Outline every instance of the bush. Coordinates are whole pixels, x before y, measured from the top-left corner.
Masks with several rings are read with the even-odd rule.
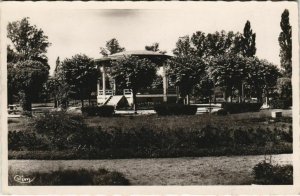
[[[215,113],[215,114],[220,116],[224,116],[228,114],[226,110],[225,109],[221,109],[216,112]]]
[[[262,103],[230,103],[224,102],[221,107],[227,112],[232,114],[236,113],[251,112],[258,112],[260,109],[262,105]]]
[[[81,108],[82,112],[83,115],[88,116],[96,116],[109,117],[113,115],[114,111],[114,106],[102,105],[104,106],[91,106],[83,107]]]
[[[275,100],[271,100],[270,103],[270,108],[273,109],[288,109],[292,104],[290,100],[281,100],[277,99]]]
[[[291,165],[279,166],[281,165],[273,165],[270,163],[266,163],[268,162],[264,161],[259,163],[253,168],[253,173],[255,181],[256,184],[275,185],[292,185],[293,183],[293,166]]]
[[[175,104],[171,103],[173,104],[164,104],[156,105],[155,104],[154,109],[158,115],[195,115],[197,111],[197,106],[191,105]]]
[[[24,176],[29,177],[35,179],[29,184],[21,184],[17,182],[13,179],[16,174],[9,169],[9,185],[66,185],[130,185],[129,181],[120,173],[115,171],[111,172],[104,169],[92,170],[83,169],[75,170],[60,170],[51,172],[28,172],[23,174]]]

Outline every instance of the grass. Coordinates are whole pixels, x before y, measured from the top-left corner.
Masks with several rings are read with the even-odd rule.
[[[99,168],[104,168],[110,171],[114,170],[123,173],[125,177],[129,180],[131,185],[247,185],[254,183],[254,176],[252,173],[252,168],[258,163],[264,160],[264,155],[259,155],[257,156],[231,156],[209,157],[189,157],[173,158],[151,159],[123,159],[91,160],[40,160],[9,160],[8,164],[16,171],[40,171],[38,172],[54,171],[60,169],[78,169],[82,168],[96,170]],[[279,155],[272,155],[272,163],[282,165],[291,164],[293,159],[291,154],[281,154]]]
[[[114,171],[111,172],[101,168],[97,170],[78,169],[76,170],[64,169],[60,169],[56,171],[41,172],[37,171],[33,172],[28,171],[26,172],[14,171],[9,167],[8,176],[8,182],[10,186],[28,185],[32,186],[33,185],[88,185],[128,185],[130,184],[128,180],[121,173]],[[32,181],[29,183],[21,183],[25,181]]]

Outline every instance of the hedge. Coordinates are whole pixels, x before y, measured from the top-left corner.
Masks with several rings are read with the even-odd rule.
[[[291,165],[286,165],[282,166],[278,165],[272,165],[272,164],[265,161],[259,163],[253,168],[253,172],[255,181],[256,184],[273,185],[292,185],[293,183],[293,166]]]
[[[235,113],[252,112],[258,112],[260,109],[262,105],[262,103],[230,103],[224,102],[221,107],[227,112],[232,114]]]
[[[287,109],[292,105],[290,100],[282,100],[276,99],[278,100],[271,100],[270,103],[270,108],[273,109]]]
[[[154,109],[158,115],[195,115],[197,111],[197,106],[192,105],[188,105],[178,104],[173,103],[171,104],[164,104],[156,105],[155,104]]]
[[[108,117],[113,115],[114,111],[114,106],[102,105],[104,106],[92,106],[82,107],[81,110],[83,115],[88,116],[97,116]]]

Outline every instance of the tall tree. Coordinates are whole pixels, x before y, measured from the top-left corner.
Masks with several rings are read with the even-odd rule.
[[[133,107],[135,111],[137,110],[136,99],[136,95],[140,89],[148,87],[152,84],[156,76],[157,68],[157,66],[149,60],[148,59],[140,58],[133,56],[129,57],[126,57],[113,62],[113,69],[112,76],[119,79],[118,81],[119,81],[121,86],[126,87],[132,89],[133,97]]]
[[[42,29],[38,29],[35,25],[31,25],[29,21],[29,18],[24,18],[20,21],[16,21],[8,23],[7,32],[7,36],[11,41],[13,45],[13,49],[19,57],[20,60],[36,60],[41,62],[45,64],[47,64],[47,59],[46,55],[47,49],[51,44],[48,40],[48,36],[44,35],[44,33]]]
[[[280,60],[281,66],[284,70],[285,74],[285,76],[290,78],[292,74],[292,30],[291,26],[289,22],[289,11],[286,9],[285,9],[281,16],[281,20],[280,24],[282,31],[280,34],[278,39],[280,47]]]
[[[61,64],[63,76],[65,81],[69,86],[74,93],[74,98],[79,98],[81,101],[83,107],[84,105],[84,99],[89,98],[90,98],[91,92],[95,90],[97,81],[97,75],[98,73],[96,68],[92,59],[85,55],[81,54],[78,54],[69,59],[68,58],[64,60]]]
[[[38,29],[35,25],[31,25],[29,22],[29,18],[24,18],[20,21],[10,22],[7,27],[7,37],[11,40],[12,45],[7,47],[8,75],[8,95],[16,95],[19,91],[22,105],[24,111],[31,111],[31,103],[33,98],[40,92],[41,88],[46,81],[48,77],[49,72],[49,68],[46,55],[47,49],[50,45],[48,38],[44,33],[42,29]]]
[[[248,19],[245,25],[241,39],[241,49],[240,47],[243,56],[248,57],[253,57],[256,53],[256,33],[253,33],[250,22],[249,23]]]
[[[120,46],[120,45],[117,39],[115,38],[110,39],[112,40],[107,41],[105,46],[106,46],[105,48],[101,47],[100,48],[100,53],[104,56],[106,56],[120,52],[125,51],[125,48]]]

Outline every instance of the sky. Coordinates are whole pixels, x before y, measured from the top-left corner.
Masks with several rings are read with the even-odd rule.
[[[72,57],[73,55],[81,53],[93,58],[101,58],[100,51],[100,47],[104,47],[106,42],[112,38],[116,38],[122,47],[125,47],[127,51],[132,50],[143,50],[146,45],[150,45],[155,42],[159,42],[161,50],[166,50],[168,54],[171,54],[179,37],[192,34],[197,31],[202,31],[206,33],[210,33],[223,30],[227,31],[242,32],[247,19],[251,22],[251,26],[256,35],[257,56],[278,65],[280,64],[279,53],[278,37],[281,30],[280,25],[281,15],[284,9],[280,4],[265,4],[239,4],[239,7],[234,4],[227,4],[220,6],[216,4],[202,4],[189,9],[181,7],[176,7],[160,9],[159,7],[148,9],[129,9],[124,9],[80,8],[69,9],[65,8],[38,9],[38,7],[20,9],[13,11],[7,9],[6,16],[8,22],[19,20],[25,17],[30,17],[30,23],[42,29],[49,39],[51,45],[48,49],[47,54],[51,68],[50,73],[53,73],[56,59],[59,56],[61,60]]]

